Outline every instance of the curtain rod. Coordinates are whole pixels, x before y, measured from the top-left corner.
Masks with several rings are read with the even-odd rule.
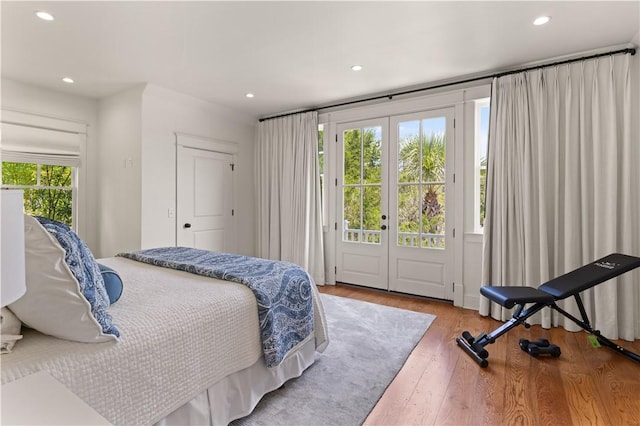
[[[491,78],[498,78],[508,75],[572,63],[606,56],[610,56],[620,54],[629,54],[633,56],[637,53],[635,48],[626,48],[622,49],[594,54],[586,56],[533,66],[475,77],[436,85],[427,87],[391,93],[384,95],[379,95],[366,98],[338,103],[287,113],[260,118],[259,122],[298,114],[339,107],[349,105],[377,100],[388,98],[390,100],[395,96],[405,95],[456,85],[468,83]]]

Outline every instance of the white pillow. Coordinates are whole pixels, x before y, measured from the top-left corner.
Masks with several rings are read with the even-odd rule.
[[[118,340],[119,333],[111,323],[111,317],[101,306],[97,306],[100,311],[96,314],[96,305],[92,305],[82,291],[80,283],[66,262],[65,257],[70,249],[65,250],[56,238],[35,218],[25,215],[24,225],[25,229],[26,275],[26,293],[9,307],[25,325],[48,335],[74,341],[92,343]],[[108,307],[108,296],[101,281],[102,288],[90,281],[89,285],[93,295],[105,299]],[[67,238],[72,233],[75,243],[66,244],[72,246],[71,250],[77,250],[80,244],[82,249],[88,250],[75,234],[66,227]],[[81,261],[95,262],[89,251],[90,259]],[[104,324],[105,314],[109,325]],[[104,321],[102,326],[96,317]],[[88,283],[84,283],[85,291]]]
[[[21,322],[7,307],[2,307],[0,313],[0,354],[10,353],[15,343],[23,337],[20,333],[21,329]]]

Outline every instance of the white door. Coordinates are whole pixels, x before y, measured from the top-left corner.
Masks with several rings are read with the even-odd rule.
[[[176,227],[177,245],[221,252],[233,252],[235,248],[233,213],[233,155],[204,150],[189,148],[178,145],[177,150],[177,186]]]
[[[452,277],[453,269],[453,226],[454,220],[453,199],[453,126],[454,110],[450,108],[337,125],[338,159],[337,199],[336,281],[443,299],[453,299]]]
[[[388,285],[388,238],[386,230],[387,198],[388,189],[387,176],[388,119],[378,119],[342,124],[337,127],[338,157],[339,170],[337,183],[338,191],[338,210],[336,260],[336,281],[387,289]]]
[[[442,109],[391,117],[390,126],[390,206],[389,233],[390,237],[389,252],[389,290],[444,299],[453,299],[452,277],[453,271],[453,226],[454,222],[453,147],[453,123],[454,109]]]

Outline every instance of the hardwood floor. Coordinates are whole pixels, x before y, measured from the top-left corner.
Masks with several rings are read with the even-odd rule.
[[[497,340],[495,344],[489,346],[489,367],[482,369],[456,345],[455,338],[465,329],[476,335],[483,331],[491,331],[501,324],[497,321],[482,317],[475,311],[455,307],[448,303],[342,285],[320,287],[321,292],[437,315],[437,317],[366,420],[365,425],[621,425],[640,425],[640,364],[603,347],[595,350],[590,344],[585,332],[571,333],[559,328],[546,330],[536,325],[528,329],[518,327]],[[561,347],[562,355],[558,358],[545,357],[533,358],[520,349],[518,343],[520,338],[534,340],[542,337]],[[640,339],[633,342],[620,341],[616,343],[640,354]]]

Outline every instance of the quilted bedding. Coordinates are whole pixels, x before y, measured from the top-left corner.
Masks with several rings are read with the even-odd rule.
[[[118,271],[125,285],[123,297],[109,309],[121,334],[121,341],[93,344],[71,342],[43,335],[33,330],[23,329],[24,337],[11,353],[2,356],[2,383],[7,383],[40,370],[47,371],[112,423],[117,424],[153,424],[226,376],[250,366],[263,356],[261,347],[256,300],[251,291],[243,285],[149,265],[123,258],[110,258],[99,261]],[[314,294],[315,328],[310,338],[315,338],[317,347],[320,351],[327,343],[325,322],[316,289],[312,285]]]
[[[312,333],[314,316],[312,293],[313,280],[303,268],[295,264],[227,253],[222,253],[185,247],[161,247],[117,255],[145,263],[244,284],[251,289],[257,301],[261,339],[267,368],[275,367],[286,357],[289,352],[296,349]]]

